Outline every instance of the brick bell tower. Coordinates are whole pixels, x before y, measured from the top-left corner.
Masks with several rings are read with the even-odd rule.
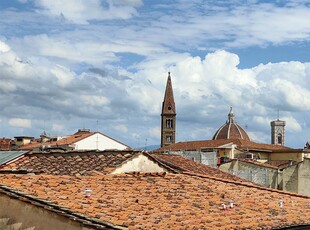
[[[168,72],[168,77],[165,91],[164,100],[162,104],[161,123],[161,147],[167,146],[175,143],[176,120],[176,111],[173,93],[172,84],[171,79],[170,72]]]

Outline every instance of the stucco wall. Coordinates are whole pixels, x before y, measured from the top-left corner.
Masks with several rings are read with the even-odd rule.
[[[127,148],[127,146],[122,144],[118,142],[99,133],[97,133],[84,139],[75,143],[75,149],[79,150],[86,149],[94,149],[103,150],[112,149],[123,150]]]
[[[22,223],[22,229],[30,227],[35,227],[35,229],[46,230],[53,230],[57,229],[66,230],[87,230],[92,228],[87,228],[82,226],[79,222],[71,220],[63,216],[57,215],[56,213],[52,212],[40,207],[33,205],[27,203],[11,197],[5,194],[0,193],[0,218],[9,218],[14,223]]]
[[[239,176],[246,179],[251,180],[256,183],[257,183],[273,188],[278,188],[278,182],[280,179],[278,174],[278,170],[276,169],[269,168],[254,164],[237,160],[238,161],[233,161],[220,165],[219,169],[230,172],[231,174],[232,172],[237,176]],[[267,180],[268,184],[265,184]]]
[[[305,159],[303,162],[298,165],[299,166],[298,175],[298,181],[299,179],[298,188],[298,193],[310,196],[310,159]]]
[[[298,153],[276,153],[274,152],[270,154],[270,160],[291,160],[299,162],[303,160],[303,154],[302,152]]]
[[[287,191],[294,192],[310,196],[310,159],[305,159],[304,161],[299,163],[299,164],[288,167],[283,170],[283,189]]]
[[[152,161],[144,155],[141,154],[136,157],[132,159],[131,159],[113,171],[112,174],[116,174],[120,173],[131,172],[135,171],[136,172],[168,172],[166,169],[160,166],[156,163]]]
[[[298,193],[298,165],[294,165],[289,167],[288,167],[283,170],[283,190],[293,192]]]

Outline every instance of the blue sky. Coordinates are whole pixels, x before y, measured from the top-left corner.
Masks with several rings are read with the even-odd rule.
[[[277,109],[281,110],[279,118],[286,121],[286,145],[301,149],[310,138],[310,87],[308,83],[310,76],[309,48],[310,34],[310,1],[299,0],[275,1],[237,0],[225,1],[205,0],[187,1],[183,0],[167,1],[119,0],[69,0],[65,1],[55,0],[2,0],[0,4],[0,104],[2,109],[0,113],[0,135],[7,137],[26,135],[37,137],[45,130],[50,136],[72,134],[79,128],[87,128],[100,131],[133,147],[160,143],[160,113],[168,70],[171,74],[177,111],[177,141],[210,139],[218,128],[226,121],[229,108],[233,106],[238,124],[245,128],[254,142],[270,143],[270,121],[277,118]]]

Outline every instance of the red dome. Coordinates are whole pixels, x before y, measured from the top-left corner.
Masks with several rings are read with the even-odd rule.
[[[228,119],[226,123],[219,128],[216,132],[213,137],[213,140],[224,139],[242,139],[250,141],[250,139],[248,135],[243,128],[240,127],[234,120],[234,115],[232,111],[232,106],[228,115]]]

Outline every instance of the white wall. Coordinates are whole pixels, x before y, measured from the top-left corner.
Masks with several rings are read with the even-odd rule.
[[[138,156],[132,159],[131,159],[119,167],[114,170],[111,174],[125,173],[128,172],[167,172],[169,171],[160,166],[156,163],[152,161],[147,157],[141,154],[138,155]]]
[[[93,149],[104,150],[111,149],[124,150],[128,147],[110,138],[99,133],[96,133],[75,143],[75,149],[78,150],[86,150]]]

